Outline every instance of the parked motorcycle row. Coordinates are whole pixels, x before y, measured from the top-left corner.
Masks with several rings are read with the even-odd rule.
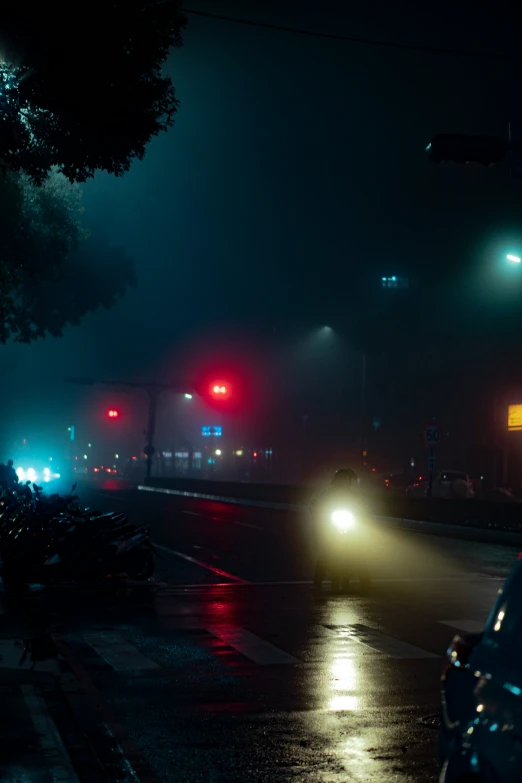
[[[25,583],[55,584],[68,580],[90,582],[122,574],[133,580],[146,580],[153,574],[155,567],[154,549],[149,539],[148,528],[129,523],[127,514],[101,511],[80,506],[73,486],[72,493],[66,496],[55,495],[43,496],[42,487],[28,482],[3,489],[0,493],[0,548],[1,574],[4,584]]]

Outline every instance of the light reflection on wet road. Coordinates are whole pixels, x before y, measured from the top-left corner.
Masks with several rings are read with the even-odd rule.
[[[371,532],[373,591],[367,597],[358,594],[356,585],[349,595],[315,594],[309,583],[314,554],[305,520],[298,515],[225,508],[207,504],[115,493],[109,497],[94,494],[84,499],[92,505],[132,509],[135,520],[151,525],[152,537],[168,549],[191,556],[215,570],[166,552],[153,583],[115,592],[36,591],[23,601],[2,597],[1,637],[16,639],[25,634],[23,616],[47,613],[49,626],[78,685],[71,709],[82,710],[83,729],[102,761],[117,767],[114,748],[100,740],[100,726],[118,726],[114,740],[143,783],[185,781],[344,781],[371,782],[436,781],[435,731],[421,720],[437,712],[441,657],[459,624],[483,622],[516,552],[507,548],[376,529]],[[253,583],[227,582],[216,570]],[[0,672],[10,673],[9,661],[0,661]],[[93,712],[87,721],[87,699]]]

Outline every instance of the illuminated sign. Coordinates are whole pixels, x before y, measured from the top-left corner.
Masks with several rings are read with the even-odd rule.
[[[202,436],[207,437],[212,437],[210,436],[218,437],[222,437],[222,426],[203,426],[201,432]]]
[[[522,404],[517,404],[513,405],[508,405],[508,431],[522,431]]]

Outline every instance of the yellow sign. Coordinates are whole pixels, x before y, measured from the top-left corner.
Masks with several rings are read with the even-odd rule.
[[[508,431],[522,431],[522,404],[517,404],[513,405],[508,405]]]

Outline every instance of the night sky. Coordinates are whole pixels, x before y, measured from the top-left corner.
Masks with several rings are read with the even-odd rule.
[[[522,278],[502,265],[505,252],[522,252],[522,180],[510,178],[509,163],[497,169],[430,165],[423,150],[434,133],[448,131],[506,135],[509,120],[522,140],[520,75],[522,64],[512,60],[410,51],[278,32],[190,15],[182,49],[173,52],[168,64],[181,104],[174,128],[151,142],[145,158],[120,179],[101,174],[84,186],[85,223],[121,245],[135,258],[138,284],[113,311],[94,314],[62,337],[27,346],[2,347],[4,442],[28,432],[61,428],[67,415],[79,418],[95,399],[91,392],[62,385],[66,374],[129,379],[156,377],[167,381],[183,375],[193,342],[202,353],[207,339],[227,352],[248,353],[269,387],[285,388],[285,400],[297,393],[299,414],[327,406],[338,418],[356,416],[362,349],[368,351],[371,386],[369,415],[380,417],[385,439],[416,431],[431,414],[459,423],[471,389],[477,390],[473,404],[491,391],[491,371],[500,366],[501,383],[513,389],[518,382],[517,349],[522,307]],[[437,19],[426,4],[367,3],[347,12],[345,2],[191,1],[187,8],[319,31],[420,46],[470,51],[516,53],[520,44],[514,20],[476,12],[473,4],[437,4]],[[381,275],[408,275],[411,289],[391,306],[379,289]],[[324,350],[310,344],[310,364],[306,369],[307,338],[327,323],[337,334],[330,365]],[[136,401],[133,415],[144,415]]]

